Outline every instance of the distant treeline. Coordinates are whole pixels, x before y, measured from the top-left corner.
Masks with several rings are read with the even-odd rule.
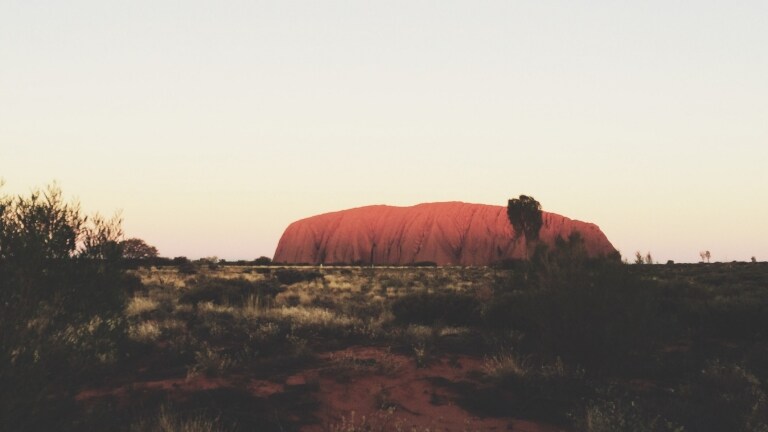
[[[126,268],[171,266],[207,266],[211,267],[226,266],[286,266],[284,267],[315,266],[319,264],[307,263],[291,263],[273,262],[270,257],[263,256],[253,260],[238,260],[228,261],[224,259],[212,258],[204,258],[193,260],[183,256],[173,257],[124,258],[122,261]],[[351,263],[341,262],[327,263],[322,265],[329,266],[334,266],[363,267],[372,265],[362,261],[358,261]],[[438,267],[437,263],[430,261],[421,261],[402,265],[406,267]]]

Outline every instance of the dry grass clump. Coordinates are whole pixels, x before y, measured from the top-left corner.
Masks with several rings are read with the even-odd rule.
[[[220,314],[235,315],[236,311],[235,307],[227,305],[218,305],[210,301],[198,303],[197,307],[198,313],[203,314]]]
[[[423,344],[431,342],[435,338],[437,330],[434,327],[425,325],[417,325],[413,324],[415,325],[410,325],[405,329],[404,338],[412,344]]]
[[[303,326],[332,327],[338,328],[345,327],[350,327],[361,322],[359,319],[338,314],[328,309],[316,307],[295,306],[297,307],[281,307],[268,310],[268,317],[281,320],[288,320],[295,324]]]
[[[559,357],[550,363],[537,363],[529,356],[524,356],[509,350],[502,350],[494,355],[486,357],[483,366],[483,370],[488,377],[499,382],[507,381],[511,379],[520,379],[524,378],[541,379],[566,379],[581,380],[585,373],[583,369],[578,367],[574,368],[569,368]]]
[[[244,301],[242,307],[236,310],[236,312],[241,319],[250,320],[258,318],[264,315],[265,311],[269,308],[267,307],[259,296],[251,295]]]
[[[494,355],[487,357],[483,365],[483,369],[486,375],[494,379],[503,380],[513,377],[519,378],[528,376],[532,372],[532,367],[530,358],[518,355],[510,350],[504,350]]]
[[[144,286],[159,286],[179,289],[185,287],[190,275],[180,274],[177,269],[173,267],[157,268],[142,268],[144,267],[132,271],[133,274],[139,277]]]
[[[302,305],[306,306],[311,305],[317,300],[322,288],[310,288],[302,287],[302,282],[289,287],[283,292],[276,295],[274,300],[274,304],[280,306],[297,306]]]
[[[345,352],[335,353],[330,356],[329,365],[324,368],[323,372],[334,377],[339,381],[346,381],[355,376],[363,376],[372,374],[390,376],[394,376],[403,366],[402,362],[388,351],[380,355],[374,357]]]
[[[149,343],[157,341],[160,337],[162,333],[161,328],[157,321],[151,320],[140,322],[129,327],[128,334],[131,339],[138,342]]]
[[[207,418],[201,415],[186,417],[181,416],[179,413],[173,412],[168,406],[163,405],[160,409],[157,415],[149,418],[140,419],[131,425],[129,429],[130,432],[223,432],[228,430],[218,418]]]
[[[328,274],[325,276],[326,286],[333,291],[351,291],[355,286],[359,286],[363,280],[351,280],[350,276],[337,274]],[[355,279],[361,279],[360,277]]]
[[[341,422],[330,425],[327,429],[331,432],[429,432],[441,429],[436,425],[422,426],[414,426],[404,418],[398,416],[394,407],[391,408],[384,409],[366,416],[357,417],[354,411],[350,412],[348,416],[342,416]],[[464,423],[462,430],[464,432],[468,432],[477,431],[472,426],[471,422],[468,418]]]
[[[147,312],[153,311],[157,309],[159,305],[158,301],[152,298],[143,296],[135,296],[130,299],[126,308],[126,316],[132,317],[140,315]]]
[[[195,362],[188,368],[187,375],[188,379],[201,373],[207,376],[220,376],[236,365],[235,361],[229,354],[218,351],[209,346],[208,344],[204,344],[201,348],[195,352]]]

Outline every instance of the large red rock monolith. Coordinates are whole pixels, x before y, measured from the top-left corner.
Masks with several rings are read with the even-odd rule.
[[[524,258],[526,254],[524,238],[516,239],[507,216],[506,207],[458,202],[442,202],[403,207],[374,205],[318,215],[294,222],[283,233],[273,259],[277,263],[331,264],[336,263],[372,263],[378,265],[404,265],[420,262],[433,262],[439,265],[488,265],[507,259]],[[587,253],[591,256],[609,255],[617,252],[601,230],[594,224],[570,219],[553,213],[543,212],[543,225],[540,232],[540,240],[551,246],[559,235],[566,239],[573,231],[579,231],[584,240]]]

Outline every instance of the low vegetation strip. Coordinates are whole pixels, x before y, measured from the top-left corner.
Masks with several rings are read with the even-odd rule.
[[[527,427],[530,431],[768,431],[768,263],[629,265],[613,260],[594,259],[585,254],[578,236],[560,240],[552,248],[537,248],[528,261],[511,262],[507,267],[322,267],[291,268],[244,265],[200,265],[180,260],[176,265],[142,266],[126,271],[114,249],[120,222],[98,219],[88,226],[75,208],[64,204],[55,190],[26,199],[0,201],[0,309],[4,325],[0,337],[0,430],[175,430],[266,431],[483,430]]]

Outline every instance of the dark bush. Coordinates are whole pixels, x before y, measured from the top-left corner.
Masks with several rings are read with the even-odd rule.
[[[719,361],[710,361],[696,379],[680,388],[678,398],[667,407],[670,417],[675,417],[690,430],[705,432],[728,431],[740,432],[768,430],[768,398],[759,379],[740,365],[723,363]]]
[[[462,326],[476,324],[480,321],[480,303],[473,295],[462,293],[433,293],[421,292],[406,295],[395,300],[392,304],[392,311],[397,321],[406,324],[421,324],[430,325],[438,323],[447,325]]]
[[[70,413],[72,383],[77,382],[118,359],[125,334],[125,322],[121,317],[128,287],[137,288],[137,280],[125,277],[120,261],[121,253],[118,241],[122,235],[119,218],[107,220],[97,216],[86,219],[80,212],[79,205],[63,203],[60,190],[54,186],[43,192],[33,192],[30,197],[11,198],[0,196],[0,318],[2,327],[0,338],[0,430],[49,430],[65,428],[65,416]]]
[[[315,271],[305,271],[293,269],[279,269],[275,272],[275,276],[280,283],[284,285],[290,285],[305,281],[313,281],[324,278],[321,272]]]
[[[524,332],[521,349],[553,359],[560,356],[567,364],[585,366],[590,373],[612,373],[620,369],[626,371],[645,366],[650,348],[677,336],[668,318],[661,313],[658,289],[653,284],[644,283],[626,270],[627,266],[613,260],[595,260],[587,257],[580,236],[573,236],[567,240],[559,240],[554,250],[538,249],[533,258],[526,278],[517,281],[520,286],[503,291],[483,309],[485,322],[492,331],[506,331],[512,329]]]
[[[265,256],[261,256],[253,261],[253,264],[259,266],[267,266],[271,264],[272,262],[271,258]]]
[[[379,278],[379,283],[382,288],[400,288],[406,285],[402,278],[392,275],[384,275]]]
[[[282,287],[274,281],[270,280],[264,280],[253,282],[243,278],[230,279],[220,278],[199,277],[190,284],[192,285],[180,298],[179,302],[196,304],[200,302],[212,302],[216,304],[230,304],[234,305],[241,304],[247,299],[252,296],[264,299],[273,298],[279,293],[283,291]]]
[[[193,275],[199,273],[199,266],[198,264],[188,260],[184,260],[179,262],[179,264],[177,264],[177,268],[180,273],[188,275]],[[176,261],[176,259],[173,260]]]
[[[744,298],[720,298],[710,302],[706,306],[700,319],[702,336],[719,338],[733,341],[744,340],[754,340],[768,336],[768,303],[756,299]]]

